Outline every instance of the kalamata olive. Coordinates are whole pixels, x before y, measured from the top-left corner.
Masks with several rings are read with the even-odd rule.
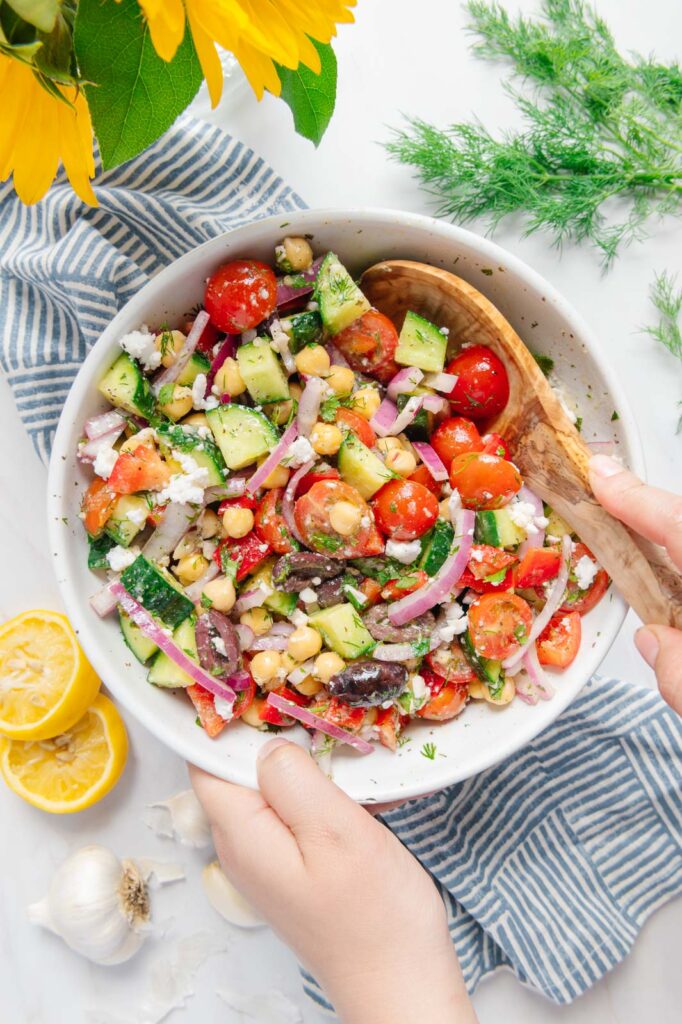
[[[422,615],[399,627],[393,625],[388,617],[389,603],[382,603],[376,605],[367,611],[363,617],[364,624],[374,639],[391,643],[410,643],[431,635],[435,627],[435,618],[431,612],[426,612]]]
[[[206,671],[217,676],[228,676],[237,670],[239,663],[239,641],[235,628],[229,619],[222,613],[213,609],[199,617],[195,631],[197,650],[200,663]]]
[[[313,579],[327,580],[335,578],[343,572],[343,564],[324,555],[311,552],[294,552],[285,555],[278,559],[273,568],[272,581],[277,588],[286,592],[297,593],[309,586]]]
[[[396,662],[382,662],[372,659],[353,662],[332,678],[328,684],[328,690],[332,695],[341,699],[350,705],[364,707],[378,706],[386,701],[398,697],[405,688],[408,676],[406,667]]]
[[[344,601],[343,587],[344,583],[343,577],[339,576],[334,579],[323,582],[320,586],[316,587],[317,598],[317,602],[320,608],[327,608],[340,603]]]

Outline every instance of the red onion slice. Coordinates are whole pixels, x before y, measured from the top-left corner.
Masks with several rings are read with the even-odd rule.
[[[89,603],[93,610],[102,618],[112,613],[116,608],[118,601],[112,589],[113,584],[118,581],[119,575],[110,580],[90,598]]]
[[[289,375],[293,374],[296,370],[296,365],[289,346],[289,337],[283,328],[278,318],[274,317],[271,322],[269,330],[271,335],[272,341],[271,347],[281,356],[283,363]]]
[[[428,395],[423,396],[423,407],[429,412],[436,414],[443,412],[448,412],[450,407],[446,398],[436,395],[426,394]]]
[[[261,607],[273,590],[266,588],[263,584],[258,584],[257,586],[243,593],[236,602],[234,608],[236,613],[240,614],[257,607]]]
[[[382,437],[399,434],[412,422],[424,404],[424,396],[411,396],[399,413],[396,405],[390,399],[385,398],[377,411],[369,422],[377,434]]]
[[[143,554],[148,558],[154,560],[159,560],[173,551],[179,542],[197,519],[196,510],[187,504],[181,504],[169,503],[164,510],[162,520],[146,542],[142,550]]]
[[[429,471],[434,480],[439,481],[446,481],[448,478],[448,471],[439,456],[430,444],[423,442],[414,441],[412,446],[418,454]]]
[[[228,479],[224,485],[215,485],[208,488],[204,491],[205,504],[210,504],[217,501],[235,497],[240,497],[244,495],[246,488],[246,478],[241,476],[236,476]]]
[[[288,638],[283,636],[274,636],[270,633],[263,636],[257,637],[253,640],[248,649],[251,651],[264,651],[268,650],[283,651],[287,650]]]
[[[235,630],[237,634],[241,651],[248,650],[255,637],[254,631],[249,626],[240,623],[235,626]]]
[[[213,359],[206,378],[206,384],[205,397],[211,394],[212,389],[215,379],[217,373],[227,359],[234,356],[239,336],[232,334],[227,334],[219,349],[217,354]]]
[[[294,509],[294,505],[297,487],[301,479],[311,470],[314,465],[315,460],[310,460],[297,469],[290,479],[285,490],[282,501],[282,514],[284,518],[288,529],[291,534],[300,544],[305,545],[305,542],[300,533],[295,522]]]
[[[457,382],[459,376],[443,372],[438,373],[430,373],[425,376],[424,381],[425,385],[432,388],[437,391],[440,391],[447,395],[451,393]]]
[[[396,373],[387,386],[387,395],[394,403],[397,399],[398,395],[412,392],[421,382],[424,376],[423,371],[416,367],[405,367]]]
[[[187,364],[197,346],[203,332],[209,321],[209,315],[205,310],[201,310],[197,315],[181,349],[173,364],[157,376],[154,381],[154,388],[156,392],[164,385],[175,381]]]
[[[86,436],[91,440],[95,440],[120,428],[119,433],[125,428],[125,420],[123,416],[115,410],[109,410],[105,412],[89,418],[85,421],[84,428]]]
[[[521,676],[516,678],[516,694],[524,701],[529,704],[536,704],[538,699],[549,700],[554,696],[554,689],[540,665],[537,652],[537,647],[534,642],[523,656],[522,663],[527,673],[527,677]]]
[[[297,417],[298,432],[300,436],[308,437],[318,418],[321,403],[328,386],[320,377],[310,376],[307,381],[299,401]]]
[[[344,367],[345,368],[349,368],[349,364],[338,348],[332,342],[327,342],[324,346],[330,358],[331,365]]]
[[[518,552],[519,559],[522,559],[527,551],[534,548],[539,548],[543,546],[545,537],[545,530],[542,528],[536,528],[535,532],[529,532],[525,541],[523,541],[519,547]],[[523,485],[517,495],[518,499],[532,505],[534,510],[533,514],[534,518],[539,517],[544,517],[544,509],[542,501],[536,494],[525,485]]]
[[[533,622],[527,641],[515,652],[503,661],[503,667],[510,670],[521,660],[544,629],[561,604],[568,579],[570,560],[572,549],[572,542],[569,535],[564,535],[562,542],[562,562],[558,576],[553,582],[544,606]]]
[[[298,426],[295,421],[287,429],[282,436],[280,440],[267,458],[246,483],[246,489],[254,494],[274,469],[278,466],[285,456],[289,445],[294,441],[298,434]]]
[[[106,433],[80,444],[77,450],[77,456],[80,461],[88,463],[94,463],[100,451],[113,446],[124,430],[124,426],[121,425]]]
[[[312,264],[308,270],[287,276],[305,279],[306,283],[303,287],[298,287],[285,283],[283,279],[279,279],[277,283],[276,303],[278,309],[292,300],[304,297],[312,292],[319,268],[324,257],[318,257]]]
[[[339,727],[326,721],[306,708],[301,707],[272,692],[268,694],[267,702],[277,710],[297,720],[308,727],[319,731],[339,741],[352,746],[362,754],[370,754],[374,751],[371,744]]]

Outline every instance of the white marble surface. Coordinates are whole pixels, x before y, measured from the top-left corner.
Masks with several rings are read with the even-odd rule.
[[[91,1007],[131,1013],[146,988],[149,967],[169,947],[155,938],[130,965],[108,970],[91,966],[27,923],[24,906],[42,895],[51,872],[68,852],[88,842],[102,842],[123,855],[144,855],[184,862],[190,881],[162,890],[156,901],[156,920],[167,925],[167,941],[201,928],[222,929],[231,948],[200,970],[195,998],[168,1019],[179,1024],[237,1023],[242,1017],[226,1008],[214,994],[220,983],[251,992],[280,988],[302,1005],[306,1024],[318,1019],[301,994],[293,958],[269,931],[243,932],[227,928],[204,902],[197,880],[208,853],[187,850],[155,837],[140,821],[145,803],[166,797],[186,785],[185,767],[130,719],[131,756],[122,782],[99,806],[74,818],[50,819],[0,789],[0,1018],[4,1024],[87,1024]],[[311,205],[382,205],[424,212],[430,208],[407,172],[388,162],[379,144],[404,110],[444,123],[476,114],[492,125],[508,121],[508,104],[500,92],[498,72],[468,56],[462,11],[452,0],[361,0],[355,27],[343,29],[337,48],[340,66],[340,95],[336,118],[318,151],[290,133],[287,111],[271,99],[259,106],[247,96],[238,108],[229,104],[214,118],[260,152]],[[515,231],[500,232],[497,237],[552,280],[592,324],[616,365],[641,429],[650,480],[663,485],[682,484],[682,438],[674,436],[681,377],[679,365],[636,331],[650,315],[646,289],[655,269],[681,269],[679,222],[667,221],[657,228],[656,237],[624,253],[609,276],[603,277],[592,252],[568,248],[561,259],[541,236],[519,242]],[[665,1024],[678,1020],[682,986],[677,953],[682,925],[682,902],[663,907],[645,927],[629,958],[573,1006],[557,1008],[520,986],[509,973],[501,973],[483,984],[474,1001],[483,1024],[634,1024],[644,1020]],[[0,385],[0,610],[3,619],[31,606],[60,607],[45,536],[44,509],[45,474],[25,437],[4,380]],[[620,44],[669,58],[678,57],[682,26],[682,8],[669,0],[600,0],[599,8],[613,26]],[[631,615],[603,667],[606,672],[653,682],[633,651]],[[518,6],[530,11],[535,5],[526,0]]]

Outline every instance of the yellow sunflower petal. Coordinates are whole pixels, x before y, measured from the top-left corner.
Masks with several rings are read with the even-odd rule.
[[[94,176],[94,159],[92,149],[92,128],[88,106],[83,94],[79,93],[74,99],[75,113],[72,114],[66,107],[60,122],[62,159],[67,176],[75,192],[87,204],[97,206],[98,202],[89,180]]]
[[[278,97],[281,92],[281,83],[275,67],[271,59],[255,48],[245,43],[240,43],[233,51],[258,99],[262,99],[265,88]]]
[[[13,157],[13,182],[15,190],[23,203],[30,205],[42,198],[53,180],[59,164],[59,130],[53,106],[60,102],[50,96],[34,78],[35,87],[31,86],[31,103],[25,107],[23,121],[18,127],[18,134]]]
[[[191,30],[195,48],[207,85],[213,109],[217,106],[221,98],[223,86],[223,72],[221,62],[210,34],[206,33],[194,15],[192,7],[188,6],[187,15]]]
[[[185,10],[182,0],[139,0],[139,4],[143,12],[148,25],[153,46],[159,56],[166,61],[171,61],[184,37],[185,27]]]

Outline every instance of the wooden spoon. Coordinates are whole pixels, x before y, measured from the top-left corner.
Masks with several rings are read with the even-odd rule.
[[[490,347],[503,360],[509,376],[510,396],[505,410],[486,426],[502,434],[510,444],[514,459],[528,486],[563,517],[598,558],[626,600],[645,623],[666,624],[682,628],[682,579],[663,549],[632,533],[597,503],[589,486],[587,468],[591,453],[570,420],[528,349],[501,313],[476,288],[449,272],[419,262],[392,260],[373,265],[362,276],[361,287],[373,305],[390,318],[399,330],[408,309],[449,330],[449,350],[454,352],[465,342],[476,342]]]

